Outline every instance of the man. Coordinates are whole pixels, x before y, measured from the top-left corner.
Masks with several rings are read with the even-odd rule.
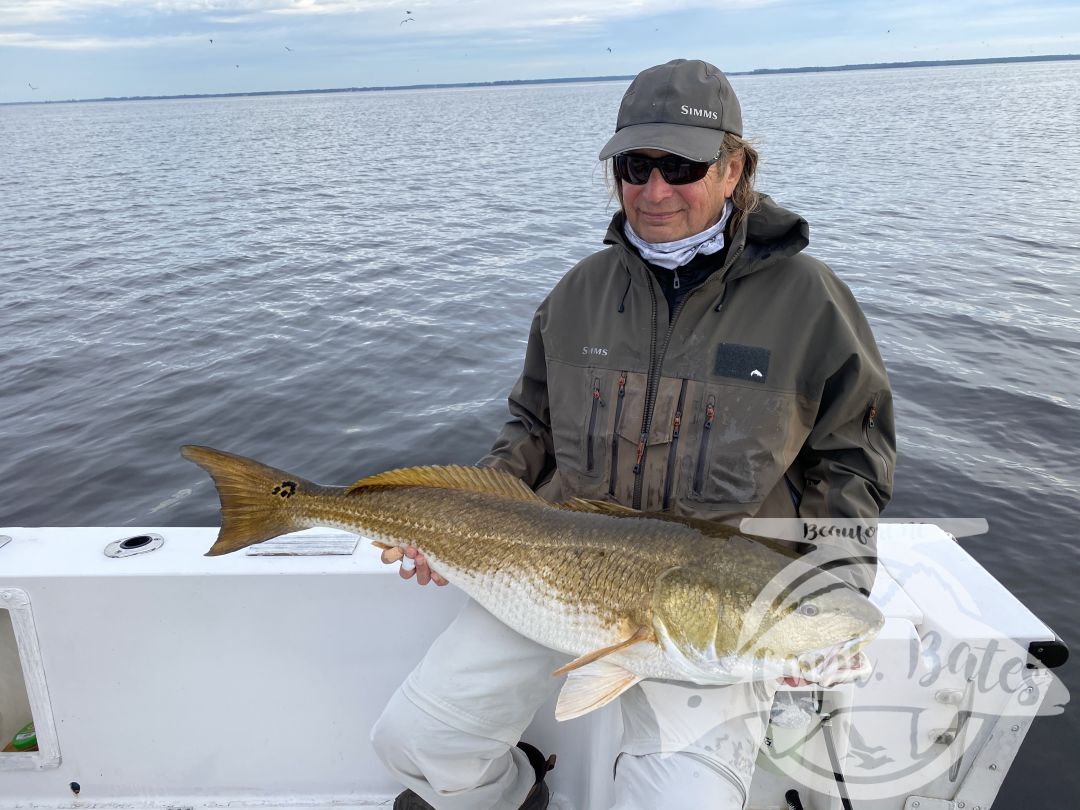
[[[639,73],[622,99],[615,133],[599,155],[611,161],[621,210],[610,223],[605,249],[585,259],[561,280],[534,316],[522,374],[509,397],[511,418],[481,465],[500,467],[521,478],[551,501],[575,497],[610,500],[641,510],[732,522],[747,516],[874,519],[891,495],[895,449],[890,386],[869,328],[850,292],[826,266],[800,252],[808,245],[808,223],[752,190],[758,153],[742,139],[741,109],[732,88],[719,69],[700,61],[677,60]],[[394,774],[411,788],[395,802],[396,810],[539,809],[547,805],[543,757],[532,748],[514,746],[537,709],[560,684],[549,675],[568,658],[523,638],[470,602],[393,698],[372,734],[376,748]],[[762,683],[712,687],[646,681],[621,696],[625,731],[615,777],[617,810],[744,806],[775,686]],[[868,594],[874,579],[873,539],[863,534],[832,549],[832,572]],[[415,568],[401,571],[421,583],[445,581],[411,548]]]

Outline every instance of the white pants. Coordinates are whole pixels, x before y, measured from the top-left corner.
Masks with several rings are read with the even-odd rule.
[[[519,635],[470,600],[391,699],[372,731],[374,749],[396,778],[438,810],[518,810],[535,780],[525,754],[514,747],[539,708],[564,682],[550,674],[570,658]],[[645,681],[622,695],[624,735],[615,771],[615,810],[684,810],[741,810],[745,805],[757,752],[763,738],[774,688],[760,683],[710,687],[670,682]]]

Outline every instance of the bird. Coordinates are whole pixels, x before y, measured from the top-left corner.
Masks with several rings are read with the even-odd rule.
[[[28,86],[29,86],[31,90],[36,90],[39,88],[32,85],[32,84],[28,82]]]
[[[408,22],[415,21],[415,17],[406,17],[406,18],[402,20],[399,24],[399,26]]]
[[[284,46],[287,51],[291,52],[292,50],[288,45]]]
[[[607,47],[607,52],[610,53],[612,52],[612,49],[609,47]]]
[[[239,64],[237,64],[234,66],[238,69],[240,67]]]
[[[214,41],[213,39],[209,39],[209,42],[212,46]]]

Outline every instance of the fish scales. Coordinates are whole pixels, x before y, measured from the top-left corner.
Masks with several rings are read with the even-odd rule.
[[[581,501],[560,505],[547,504],[515,478],[499,471],[462,467],[422,467],[390,471],[366,478],[349,487],[325,487],[246,458],[207,448],[186,445],[181,452],[211,473],[222,501],[222,529],[209,555],[227,553],[290,531],[315,526],[330,526],[367,535],[389,546],[420,548],[433,568],[519,633],[578,659],[555,673],[570,672],[556,711],[560,720],[595,709],[645,677],[667,678],[705,684],[796,675],[827,686],[868,672],[868,663],[856,654],[884,625],[880,611],[853,588],[764,538],[752,539],[716,524],[665,515],[646,515],[611,504]]]
[[[651,601],[657,578],[666,570],[687,565],[703,565],[720,574],[741,567],[743,578],[755,556],[772,554],[749,543],[710,538],[685,525],[642,517],[623,521],[606,515],[564,511],[542,502],[510,502],[489,494],[422,487],[381,487],[346,495],[345,488],[319,488],[295,503],[295,509],[307,515],[306,526],[330,525],[379,538],[395,546],[415,545],[441,573],[510,626],[554,648],[572,654],[616,643],[635,627],[652,625]],[[699,613],[705,607],[688,592],[678,609]],[[741,627],[731,623],[728,648],[733,649]],[[726,605],[727,616],[741,616],[743,606]],[[675,677],[678,673],[667,666],[657,677]],[[576,632],[569,632],[566,623],[576,616]],[[530,599],[523,596],[525,586],[533,591]]]
[[[394,545],[411,545],[420,549],[441,572],[467,573],[480,587],[498,573],[526,579],[563,595],[564,600],[612,621],[625,617],[645,621],[641,606],[651,595],[656,577],[665,569],[691,562],[702,554],[691,544],[709,541],[682,525],[649,520],[619,521],[605,516],[562,511],[543,503],[503,503],[498,497],[477,493],[419,488],[380,488],[344,497],[341,491],[313,494],[309,503],[297,503],[296,507],[310,513],[310,525],[334,525],[379,538]]]

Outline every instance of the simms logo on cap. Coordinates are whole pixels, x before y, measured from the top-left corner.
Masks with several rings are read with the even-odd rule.
[[[691,107],[687,105],[681,105],[681,113],[684,115],[692,115],[713,120],[719,120],[718,112]]]

